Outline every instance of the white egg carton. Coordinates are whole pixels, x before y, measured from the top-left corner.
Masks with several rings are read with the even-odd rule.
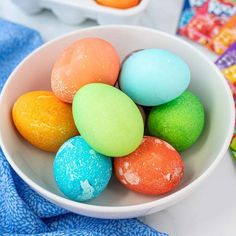
[[[82,23],[86,19],[91,19],[96,20],[100,24],[130,24],[135,25],[139,24],[141,19],[145,16],[145,11],[149,4],[150,0],[141,0],[140,4],[132,8],[126,9],[116,9],[99,5],[95,0],[12,0],[14,3],[24,10],[27,14],[34,14],[38,13],[44,9],[49,9],[53,11],[56,16],[64,22],[68,24],[76,25]]]

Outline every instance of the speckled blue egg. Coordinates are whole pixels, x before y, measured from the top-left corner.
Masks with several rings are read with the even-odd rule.
[[[146,106],[154,106],[166,103],[174,99],[183,93],[187,88],[190,82],[190,70],[187,64],[178,56],[166,50],[158,49],[145,49],[132,53],[124,62],[120,74],[119,83],[121,90],[127,94],[133,100],[138,104]]]
[[[110,179],[112,172],[112,166],[111,159],[108,157],[98,153],[91,148],[85,141],[81,136],[77,136],[70,139],[61,146],[56,155],[54,162],[54,177],[57,184],[62,193],[70,199],[77,201],[86,201],[94,198],[101,194],[106,187]]]

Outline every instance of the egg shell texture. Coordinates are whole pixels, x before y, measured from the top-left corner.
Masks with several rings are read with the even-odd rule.
[[[56,152],[63,143],[68,139],[78,134],[72,115],[72,108],[70,104],[64,103],[57,98],[52,92],[48,91],[32,91],[34,92],[29,92],[19,97],[15,103],[12,110],[12,116],[15,126],[21,135],[29,142],[36,147],[45,151]]]
[[[179,151],[183,151],[192,146],[196,142],[203,130],[204,124],[204,108],[199,99],[199,98],[192,93],[186,90],[181,96],[170,102],[166,104],[152,108],[152,109],[148,117],[148,128],[151,135],[158,137],[165,140],[175,147]]]
[[[149,136],[145,136],[141,145],[134,152],[127,156],[114,159],[114,166],[116,175],[120,182],[127,188],[134,191],[145,194],[156,195],[163,194],[168,192],[175,188],[180,182],[184,175],[184,163],[181,157],[175,149],[171,145],[164,141],[160,139],[153,137]]]
[[[122,66],[120,75],[119,79],[119,83],[121,90],[129,96],[138,104],[146,106],[154,106],[166,103],[174,99],[183,93],[187,88],[189,84],[190,80],[190,71],[188,65],[178,56],[166,50],[158,49],[146,49],[139,51],[132,54],[125,60]]]
[[[72,138],[65,143],[61,147],[56,155],[54,162],[54,177],[57,184],[60,190],[69,198],[76,201],[86,201],[96,197],[101,194],[106,187],[110,179],[112,172],[112,164],[110,158],[100,154],[93,150],[85,141],[81,136],[77,136]]]
[[[108,42],[102,39],[96,38],[85,38],[77,41],[70,45],[57,60],[53,68],[51,78],[51,86],[53,91],[57,97],[66,102],[71,103],[74,95],[82,86],[91,83],[96,82],[105,83],[110,85],[114,85],[118,77],[120,66],[120,61],[119,56],[114,47]]]
[[[96,0],[97,3],[102,5],[114,8],[123,9],[125,9],[133,7],[139,4],[140,0],[118,0],[120,1],[114,0]]]
[[[72,107],[75,123],[81,135],[94,150],[105,155],[113,157],[122,156],[126,155],[134,151],[140,144],[142,140],[144,129],[144,125],[141,113],[134,102],[126,95],[121,91],[114,87],[108,85],[95,83],[87,85],[80,89],[75,95]]]

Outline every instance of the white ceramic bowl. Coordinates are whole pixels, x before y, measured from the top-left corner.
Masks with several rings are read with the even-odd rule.
[[[77,31],[56,39],[44,45],[34,52],[21,63],[11,75],[2,92],[0,100],[1,113],[0,132],[0,139],[2,148],[11,166],[25,182],[41,195],[50,201],[73,212],[89,216],[103,218],[126,218],[140,216],[156,212],[168,207],[183,199],[199,186],[214,169],[228,148],[234,125],[234,105],[230,90],[225,80],[213,63],[193,47],[173,36],[151,29],[129,26],[103,26]],[[185,177],[177,189],[170,193],[162,196],[145,196],[126,190],[113,178],[105,192],[98,198],[87,203],[81,203],[69,200],[63,196],[58,189],[53,178],[53,155],[36,149],[21,138],[13,127],[11,116],[11,108],[18,97],[26,92],[34,90],[50,89],[50,74],[52,66],[56,59],[69,44],[82,37],[100,37],[111,42],[118,51],[122,59],[132,51],[145,48],[160,48],[167,49],[181,56],[188,64],[191,70],[191,83],[189,89],[199,96],[205,106],[206,114],[206,123],[204,131],[197,143],[183,153],[186,168]]]

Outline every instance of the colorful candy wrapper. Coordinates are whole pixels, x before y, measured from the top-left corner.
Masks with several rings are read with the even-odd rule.
[[[213,38],[209,45],[210,48],[218,54],[222,54],[226,49],[236,41],[236,15],[234,16],[232,16],[229,20],[222,28],[218,34]]]
[[[224,54],[223,54],[217,59],[215,63],[218,67],[220,69],[224,69],[233,65],[236,64],[236,42],[234,43],[226,50]]]
[[[236,160],[236,131],[234,131],[234,134],[231,141],[230,148],[233,158]]]
[[[236,86],[236,64],[235,64],[231,66],[222,70],[222,72],[228,81],[235,86]]]
[[[227,24],[225,23],[229,21],[230,17],[235,15],[236,11],[236,3],[231,0],[186,0],[183,7],[182,16],[179,24],[178,33],[187,37],[194,41],[199,43],[215,51],[219,54],[224,52],[227,47],[234,42],[234,19]],[[225,25],[226,25],[226,29],[222,30]]]
[[[235,110],[236,108],[236,43],[234,43],[224,54],[217,59],[215,63],[219,68],[225,77],[230,87],[234,98],[235,104]],[[234,134],[231,141],[230,148],[233,157],[236,161],[236,120],[235,122],[235,129]]]
[[[194,41],[204,45],[207,45],[211,39],[215,36],[214,32],[216,32],[216,27],[220,27],[218,26],[221,25],[220,20],[212,15],[208,14],[207,13],[208,6],[209,2],[209,0],[194,1],[194,0],[189,1],[187,0],[184,5],[182,16],[180,21],[178,33],[185,36]]]

